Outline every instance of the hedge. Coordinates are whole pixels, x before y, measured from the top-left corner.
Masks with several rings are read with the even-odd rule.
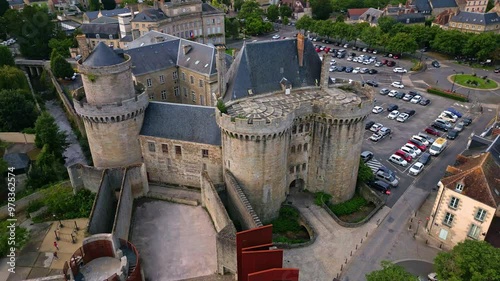
[[[366,199],[361,196],[360,194],[356,193],[354,197],[349,200],[339,204],[334,205],[330,205],[329,207],[334,214],[338,216],[347,215],[354,213],[360,210],[361,208],[369,203]]]
[[[450,92],[448,91],[444,91],[440,89],[432,88],[428,88],[427,91],[428,93],[448,98],[455,100],[464,102],[468,102],[468,100],[467,96],[457,93]]]

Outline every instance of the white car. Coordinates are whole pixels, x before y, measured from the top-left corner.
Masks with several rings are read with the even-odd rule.
[[[409,118],[409,114],[405,113],[400,113],[396,119],[396,121],[400,122],[404,122]]]
[[[395,154],[394,154],[389,157],[389,161],[399,165],[405,167],[408,165],[408,162],[401,157]]]
[[[360,72],[360,67],[357,67],[353,69],[352,73],[354,73],[355,74]]]
[[[280,38],[280,35],[276,34],[277,35],[272,36],[272,39],[276,39],[275,40]]]
[[[409,154],[412,158],[416,158],[417,157],[417,153],[412,149],[408,147],[404,146],[403,146],[399,149],[402,151]]]
[[[413,97],[410,101],[410,103],[418,104],[421,100],[421,96],[419,95],[417,95]]]
[[[420,155],[422,152],[418,147],[411,143],[407,143],[403,146],[406,147],[407,147],[413,150],[414,150],[414,152],[418,155]]]
[[[403,68],[399,67],[397,67],[393,69],[393,72],[396,73],[407,73],[407,70]]]
[[[400,89],[404,88],[404,84],[403,86],[402,82],[396,81],[394,82],[392,82],[391,86],[395,87],[396,88],[400,88]]]
[[[464,123],[463,122],[459,122],[454,128],[454,130],[459,131],[459,132],[463,131],[464,127]]]
[[[374,123],[376,124],[372,125],[372,127],[370,127],[370,131],[375,132],[379,131],[383,126],[381,123]]]
[[[373,113],[377,114],[383,112],[384,110],[383,108],[379,106],[375,106],[372,110]]]
[[[335,65],[336,64],[336,60],[334,59],[332,59],[330,63],[330,65]]]
[[[393,120],[400,114],[399,111],[395,110],[394,110],[388,114],[387,118]]]
[[[389,97],[393,97],[398,94],[398,91],[396,90],[391,90],[388,95]]]
[[[441,119],[442,118],[439,118],[434,120],[435,123],[439,123],[445,126],[449,129],[451,129],[453,127],[451,123],[449,121]]]
[[[380,62],[376,62],[375,65],[375,67],[380,67],[384,65]]]
[[[409,174],[416,176],[420,174],[423,170],[425,166],[421,163],[419,162],[416,162],[409,170]]]
[[[346,60],[348,61],[352,61],[353,59],[352,55],[351,57],[350,55],[349,58],[348,56]]]
[[[451,115],[447,113],[445,112],[447,111],[445,111],[441,113],[438,118],[442,119],[446,121],[455,123],[457,120],[457,119],[456,115]]]
[[[426,146],[429,146],[430,143],[429,142],[427,139],[421,136],[417,135],[413,135],[412,138],[417,140],[421,142]]]

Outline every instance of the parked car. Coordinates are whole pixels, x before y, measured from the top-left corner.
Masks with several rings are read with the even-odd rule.
[[[393,111],[398,109],[399,108],[398,105],[394,104],[389,104],[387,107],[387,111]]]
[[[415,115],[416,111],[415,110],[407,109],[405,110],[403,110],[403,112],[408,114],[409,116],[410,117],[414,115]]]
[[[374,121],[368,121],[365,125],[365,130],[369,130],[375,123]]]
[[[427,106],[429,103],[430,105],[430,100],[426,98],[423,98],[423,96],[419,103],[420,105]]]
[[[369,69],[367,68],[361,68],[360,71],[361,74],[364,74],[369,72]]]
[[[391,129],[386,127],[382,127],[378,132],[379,134],[384,135],[384,137],[391,134]]]
[[[400,156],[395,154],[393,154],[389,157],[389,161],[401,166],[406,167],[408,164],[408,162]]]
[[[397,118],[399,114],[399,111],[395,110],[391,111],[388,115],[387,118],[393,120]]]
[[[375,174],[375,178],[378,180],[381,180],[389,184],[394,187],[398,186],[399,182],[396,178],[394,174],[391,174],[379,169]]]
[[[470,125],[472,123],[472,119],[469,117],[464,117],[462,120],[462,121],[466,127],[467,126]]]
[[[419,136],[427,140],[428,143],[431,144],[435,141],[435,139],[428,135],[421,132],[417,134],[419,135],[417,136]]]
[[[374,123],[370,128],[369,130],[373,132],[377,132],[384,126],[380,123]]]
[[[408,147],[404,146],[403,146],[399,149],[402,151],[409,154],[409,155],[413,157],[411,158],[415,158],[417,157],[417,153],[412,149]]]
[[[430,143],[429,142],[427,139],[421,136],[417,135],[413,135],[412,138],[413,139],[417,140],[424,144],[424,145],[428,147]]]
[[[425,165],[426,165],[430,162],[431,158],[431,154],[427,152],[424,152],[421,156],[418,161],[419,162]]]
[[[397,93],[398,95],[398,91],[396,90],[391,90],[388,95],[390,97],[394,97]]]
[[[382,88],[379,93],[382,95],[387,95],[390,91],[390,90],[386,88]]]
[[[459,131],[455,130],[450,130],[452,131],[449,131],[446,137],[447,137],[447,139],[453,140],[457,138],[459,134]]]
[[[379,86],[377,82],[372,80],[368,80],[367,79],[366,84],[371,86],[373,87],[377,87]]]
[[[392,86],[396,88],[400,88],[400,89],[404,88],[404,84],[403,86],[402,82],[396,81],[394,82],[392,82],[391,85]]]
[[[359,73],[361,69],[360,67],[357,67],[353,69],[352,73],[355,74]]]
[[[403,100],[406,101],[410,101],[414,96],[413,94],[409,93],[408,93],[404,95]]]
[[[425,151],[427,148],[427,146],[426,146],[421,142],[417,140],[412,138],[412,139],[409,140],[409,143],[411,143],[421,150],[421,151]]]
[[[448,131],[448,127],[445,125],[441,123],[435,122],[430,125],[435,129],[441,131],[446,132]]]
[[[393,61],[387,61],[386,65],[389,67],[392,67],[396,65],[397,64]]]
[[[275,34],[277,35],[272,36],[272,40],[273,39],[275,40],[280,39],[280,35],[279,34]]]
[[[368,73],[371,74],[376,74],[379,72],[375,69],[370,69]]]
[[[373,158],[374,155],[373,154],[371,151],[363,151],[360,156],[364,163],[368,162],[369,161]]]
[[[422,149],[421,151],[417,146],[412,143],[408,142],[410,143],[406,143],[406,144],[402,146],[408,147],[414,150],[417,155],[420,155],[422,153]]]
[[[413,97],[410,101],[410,103],[417,104],[422,100],[420,99],[422,99],[420,95],[417,95]]]
[[[337,66],[337,71],[340,72],[345,72],[343,71],[347,72],[346,67],[344,66]]]
[[[397,67],[393,69],[393,72],[396,73],[407,73],[407,70],[403,68],[399,67]]]
[[[394,97],[397,99],[402,99],[405,95],[405,93],[403,92],[398,92]]]
[[[401,150],[399,150],[394,153],[394,154],[402,157],[405,161],[410,162],[413,160],[413,159],[410,154],[407,153]]]
[[[416,162],[409,170],[409,174],[416,176],[420,174],[423,170],[425,166],[425,165],[419,162]]]
[[[463,131],[464,127],[464,123],[463,122],[459,122],[458,125],[457,123],[453,129],[454,130],[459,131],[459,132]]]
[[[445,121],[450,122],[456,122],[456,119],[453,118],[449,115],[443,113],[439,115],[438,118]]]
[[[386,137],[377,133],[374,133],[369,139],[372,141],[377,142],[383,138]]]
[[[383,193],[384,194],[390,195],[390,185],[387,183],[383,181],[379,180],[375,181],[373,181],[368,183],[368,185],[372,188],[377,190]]]
[[[438,123],[439,123],[445,126],[447,127],[445,128],[451,129],[453,127],[450,122],[447,121],[439,118],[437,119],[433,122]]]
[[[432,135],[439,137],[442,135],[439,132],[433,128],[428,127],[428,129],[427,127],[424,131],[429,134]]]
[[[353,67],[347,66],[349,67],[345,67],[344,69],[346,73],[352,73],[353,71]]]
[[[410,116],[406,113],[400,113],[396,119],[396,121],[401,122],[405,122],[409,117]]]
[[[432,61],[431,65],[436,68],[439,68],[440,67],[440,63],[438,61],[434,60],[435,61]]]
[[[377,114],[383,112],[384,110],[383,108],[379,106],[375,106],[372,110],[373,113]]]
[[[376,62],[375,65],[375,67],[379,67],[383,66],[382,62]]]
[[[445,110],[448,111],[452,113],[458,117],[459,118],[463,117],[463,114],[457,110],[452,107],[450,107]]]

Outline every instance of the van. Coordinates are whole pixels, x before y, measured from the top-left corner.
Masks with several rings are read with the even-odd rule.
[[[429,150],[429,152],[430,154],[435,156],[438,155],[446,148],[447,144],[447,140],[444,138],[438,138],[431,146]]]
[[[389,184],[394,187],[398,186],[399,182],[395,177],[394,175],[387,173],[381,170],[380,170],[375,174],[375,178],[379,180],[381,180]]]

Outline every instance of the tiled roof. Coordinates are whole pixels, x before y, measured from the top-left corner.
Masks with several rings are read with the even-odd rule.
[[[29,167],[30,160],[27,154],[25,153],[11,153],[3,156],[3,158],[9,167],[13,167],[16,169],[24,169],[28,167]]]
[[[429,0],[417,0],[414,2],[416,7],[418,11],[422,13],[423,12],[431,12],[432,10],[430,3],[429,5]]]
[[[94,49],[91,53],[85,60],[82,65],[95,67],[100,66],[109,66],[119,64],[124,62],[124,58],[121,57],[117,54],[109,47],[104,43],[100,42]]]
[[[135,15],[134,19],[130,21],[133,22],[154,22],[166,19],[167,17],[164,12],[160,9],[146,9],[141,12]]]
[[[410,24],[414,23],[425,22],[425,15],[423,14],[416,13],[413,13],[409,14],[403,14],[395,16],[392,17],[397,21],[395,22],[397,22],[405,24]]]
[[[150,102],[146,110],[143,124],[140,135],[176,140],[214,145],[221,145],[221,133],[215,119],[215,111],[214,107],[200,106],[172,103],[154,102]]]
[[[360,17],[360,20],[374,22],[375,24],[382,15],[383,15],[383,11],[373,8],[369,8],[368,10],[363,13]]]
[[[206,74],[216,74],[216,60],[215,56],[216,54],[216,50],[214,47],[191,41],[183,39],[180,39],[180,44],[177,57],[178,59],[177,64],[180,66],[185,67],[198,72]],[[185,54],[185,48],[190,51]]]
[[[457,7],[455,0],[430,0],[431,5],[433,9],[440,8],[446,8]]]
[[[304,43],[303,66],[299,67],[297,45],[297,39],[291,39],[255,42],[245,44],[240,51],[228,72],[226,80],[229,83],[224,98],[225,101],[243,98],[248,96],[250,91],[254,95],[267,93],[279,90],[281,89],[280,80],[285,77],[291,84],[293,88],[298,88],[306,86],[313,86],[320,82],[321,61],[313,45],[309,40],[305,38]]]
[[[97,18],[91,21],[91,23],[98,24],[108,24],[113,23],[118,24],[118,19],[116,18],[103,16],[98,18]]]
[[[457,183],[461,183],[464,186],[462,194],[475,200],[495,208],[500,204],[500,195],[496,195],[500,190],[500,167],[495,161],[490,153],[486,152],[479,155],[467,157],[462,155],[458,155],[454,166],[448,166],[445,176],[441,181],[447,189],[455,190]]]
[[[96,34],[107,35],[105,36],[107,37],[102,39],[107,39],[108,35],[116,35],[120,33],[119,26],[116,22],[116,24],[97,24],[92,23],[88,24],[82,24],[81,29],[84,35],[85,34]]]
[[[176,66],[177,62],[177,53],[179,46],[179,40],[172,40],[174,41],[169,41],[126,50],[125,51],[131,58],[133,67],[132,71],[135,76],[154,72]]]
[[[468,23],[482,25],[499,24],[500,22],[500,18],[498,14],[493,12],[494,13],[483,13],[463,12],[459,12],[459,13],[451,18],[450,22]]]
[[[118,14],[126,13],[130,13],[130,10],[127,8],[119,8],[121,9],[107,10],[96,11],[86,12],[85,14],[89,19],[89,21],[91,21],[97,18],[100,11],[102,16],[110,17],[114,17],[119,15]]]
[[[368,8],[357,8],[355,9],[349,9],[348,8],[347,13],[349,17],[355,16],[359,16],[368,10]]]
[[[128,49],[141,47],[144,46],[152,44],[174,40],[178,40],[180,38],[164,33],[159,32],[154,30],[148,32],[140,37],[127,44]]]
[[[203,14],[208,14],[223,13],[223,12],[214,7],[209,4],[205,3],[202,3],[202,10]]]

